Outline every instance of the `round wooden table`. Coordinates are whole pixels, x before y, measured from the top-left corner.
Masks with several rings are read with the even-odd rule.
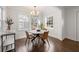
[[[41,34],[44,34],[44,30],[39,30],[41,31],[35,30],[33,30],[29,33],[31,33],[35,36],[32,40],[32,41],[36,39],[38,36],[39,38]],[[42,41],[44,42],[43,39]]]

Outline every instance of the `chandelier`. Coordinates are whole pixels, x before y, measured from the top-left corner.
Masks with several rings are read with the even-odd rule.
[[[38,16],[39,15],[39,11],[38,11],[36,6],[34,6],[32,12],[31,10],[31,15],[34,16]]]

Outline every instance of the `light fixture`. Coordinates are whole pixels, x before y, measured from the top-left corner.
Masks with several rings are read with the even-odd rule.
[[[38,16],[39,15],[39,11],[38,11],[36,6],[34,6],[32,12],[31,10],[31,15],[34,16]]]

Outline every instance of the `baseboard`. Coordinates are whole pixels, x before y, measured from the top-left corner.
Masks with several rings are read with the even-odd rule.
[[[59,39],[59,38],[51,36],[48,37],[50,37],[61,41],[63,41]]]
[[[23,37],[23,38],[16,39],[16,40],[25,39],[27,37]]]
[[[72,39],[71,38],[66,37],[62,40],[70,40],[77,41]]]

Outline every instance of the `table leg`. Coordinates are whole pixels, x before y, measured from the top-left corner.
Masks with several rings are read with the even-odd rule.
[[[34,41],[36,37],[34,37],[31,41],[33,42]]]

